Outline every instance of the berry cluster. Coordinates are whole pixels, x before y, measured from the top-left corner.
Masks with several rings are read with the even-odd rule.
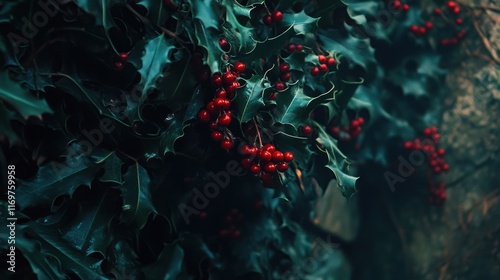
[[[432,126],[431,127],[425,128],[423,133],[426,138],[432,139],[434,145],[430,143],[426,143],[422,144],[422,140],[417,138],[413,141],[408,141],[404,142],[404,148],[414,150],[421,150],[427,155],[427,159],[429,164],[432,169],[436,174],[440,173],[444,171],[445,172],[449,170],[449,165],[444,161],[445,150],[438,147],[440,138],[440,134],[438,132],[436,127]]]
[[[332,133],[333,137],[340,141],[345,141],[347,142],[352,140],[358,137],[362,131],[362,127],[364,123],[364,119],[361,117],[360,117],[353,119],[350,123],[350,125],[343,126],[341,130],[335,122],[334,125],[331,129],[330,132]]]
[[[278,23],[282,21],[283,17],[283,13],[281,11],[277,10],[275,11],[274,11],[270,14],[268,14],[263,17],[263,21],[266,25],[270,26],[274,23]]]
[[[311,75],[316,76],[320,74],[321,73],[325,73],[328,71],[328,67],[332,67],[334,66],[336,62],[334,58],[332,57],[327,57],[323,55],[318,55],[318,60],[319,66],[314,66],[310,71]]]
[[[220,238],[229,239],[227,238],[235,239],[239,239],[241,235],[241,230],[236,227],[243,222],[243,218],[244,218],[243,214],[236,208],[233,208],[228,215],[227,214],[224,221],[225,223],[225,228],[221,229],[218,234]]]
[[[272,93],[268,98],[272,100],[276,99],[277,93],[282,91],[286,89],[286,82],[290,81],[292,77],[290,71],[290,65],[284,61],[280,61],[279,66],[279,80],[278,80],[274,83],[274,87],[277,92]]]
[[[396,10],[400,10],[400,9],[406,12],[408,12],[410,8],[410,6],[409,5],[405,3],[406,4],[402,4],[401,1],[397,0],[395,0],[392,4],[393,8]]]
[[[227,68],[225,73],[214,73],[211,77],[211,84],[215,92],[213,99],[199,112],[198,117],[200,121],[208,123],[211,130],[211,137],[214,141],[219,142],[223,149],[228,150],[233,147],[233,141],[229,136],[227,129],[231,122],[232,118],[232,113],[229,109],[231,105],[231,99],[233,99],[240,84],[237,80],[240,74],[246,70],[245,64],[241,62],[237,62],[233,67],[234,71]]]
[[[265,186],[273,186],[274,184],[273,174],[277,172],[284,172],[288,170],[288,162],[293,161],[294,157],[291,152],[282,152],[276,149],[276,147],[272,144],[268,143],[260,147],[245,145],[241,147],[241,154],[245,155],[241,162],[242,167],[249,170],[261,179]]]
[[[114,66],[115,68],[115,70],[120,71],[123,69],[124,65],[125,62],[128,61],[128,53],[124,52],[121,52],[118,56],[118,61],[116,61]]]
[[[423,133],[425,140],[418,139],[418,138],[412,141],[404,141],[403,147],[408,150],[419,150],[424,152],[427,156],[427,160],[434,173],[437,174],[449,171],[449,165],[444,161],[445,150],[439,147],[439,142],[441,138],[435,125],[424,129]],[[430,172],[428,176],[430,192],[429,202],[433,204],[441,204],[446,200],[445,185],[444,183],[439,183],[438,187],[435,187],[431,179]],[[426,141],[427,139],[431,139],[431,141]]]
[[[303,48],[303,45],[299,44],[289,43],[286,48],[286,50],[290,53],[298,52],[302,52]]]

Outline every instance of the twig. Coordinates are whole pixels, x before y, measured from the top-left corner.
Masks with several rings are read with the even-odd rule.
[[[484,34],[480,28],[477,22],[477,21],[474,20],[473,23],[475,28],[483,43],[485,47],[489,52],[492,57],[496,63],[500,64],[500,60],[496,52],[492,47],[489,41]]]
[[[259,142],[261,148],[263,145],[259,129],[256,121],[255,118],[253,119],[257,134],[257,135]]]

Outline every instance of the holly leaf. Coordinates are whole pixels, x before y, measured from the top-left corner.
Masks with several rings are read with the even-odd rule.
[[[108,29],[112,24],[111,14],[109,13],[109,9],[116,4],[126,4],[126,0],[73,0],[79,7],[87,13],[95,16],[96,20],[96,25],[102,26]]]
[[[39,99],[31,95],[29,91],[10,79],[7,71],[1,71],[0,76],[0,84],[2,85],[0,88],[0,98],[11,105],[25,118],[29,116],[36,116],[40,117],[44,113],[53,113],[53,112],[48,105],[45,100]]]
[[[337,106],[341,109],[345,109],[348,103],[351,99],[354,94],[355,93],[358,86],[363,83],[364,80],[361,77],[360,81],[342,81],[343,85],[342,90],[336,93],[335,94],[335,99],[334,99]]]
[[[335,174],[336,180],[337,185],[341,190],[344,196],[350,199],[357,192],[355,184],[356,184],[356,181],[359,177],[352,176],[347,174],[347,170],[349,166],[349,163],[346,156],[338,149],[336,140],[326,132],[320,124],[314,122],[313,124],[318,133],[318,137],[316,139],[317,145],[320,151],[322,151],[326,154],[328,158],[328,162],[326,165],[327,168]]]
[[[255,47],[249,52],[243,55],[242,54],[242,59],[246,59],[250,60],[254,59],[258,59],[272,55],[272,53],[268,50],[277,50],[281,49],[286,46],[289,42],[290,38],[291,38],[295,35],[295,31],[292,25],[282,32],[282,33],[275,37],[270,38],[264,41],[255,41]]]
[[[285,125],[290,125],[295,128],[299,125],[305,123],[309,117],[311,112],[318,106],[327,102],[333,99],[333,87],[328,91],[315,97],[311,97],[304,94],[301,86],[297,83],[289,86],[285,91],[279,93],[276,100],[277,104],[275,111],[275,119],[277,123]]]
[[[60,163],[54,161],[44,166],[40,167],[36,177],[30,181],[21,182],[17,194],[18,199],[17,203],[22,210],[29,206],[50,205],[55,198],[61,195],[66,194],[71,195],[78,186],[83,185],[91,186],[89,185],[99,170],[100,166],[90,161],[85,155],[79,155],[75,157],[68,157],[66,162]]]
[[[94,195],[93,200],[79,203],[79,207],[76,216],[71,219],[68,223],[60,227],[64,239],[65,239],[79,250],[86,253],[88,255],[95,252],[99,252],[105,254],[107,248],[111,242],[112,237],[109,233],[109,228],[112,218],[118,214],[119,205],[112,200],[109,189],[105,189],[104,193],[99,193],[98,197]]]
[[[34,250],[37,242],[40,246],[37,261],[30,264],[41,264],[42,268],[38,267],[38,271],[54,265],[46,259],[49,256],[55,258],[60,266],[60,268],[49,270],[50,275],[61,275],[58,271],[60,269],[68,272],[72,272],[82,279],[108,279],[101,273],[100,266],[102,260],[94,261],[83,253],[70,245],[63,239],[59,231],[55,228],[40,225],[35,222],[30,222],[26,228],[23,228],[19,235],[28,234],[31,238],[23,238],[24,248]],[[54,279],[63,279],[67,277],[59,277]]]
[[[223,4],[226,8],[226,21],[224,24],[224,29],[228,31],[225,37],[231,39],[229,41],[234,48],[236,44],[238,52],[245,52],[249,51],[254,48],[255,42],[252,38],[253,36],[252,32],[254,28],[250,27],[247,27],[241,24],[237,16],[244,17],[250,19],[250,15],[251,11],[254,7],[247,7],[243,6],[237,2],[232,0],[223,0]]]
[[[136,163],[127,170],[124,176],[124,184],[119,188],[122,192],[123,200],[123,213],[122,218],[127,223],[135,223],[141,230],[147,222],[148,217],[151,212],[157,213],[151,201],[150,184],[150,178],[145,168],[138,164],[140,163]]]
[[[148,15],[152,22],[156,23],[156,25],[160,25],[166,20],[168,15],[166,7],[164,7],[164,2],[166,1],[146,0],[141,0],[137,2],[137,5],[141,5],[145,7],[148,11]]]
[[[245,123],[249,121],[258,114],[259,110],[265,106],[263,95],[266,88],[265,84],[264,84],[267,80],[265,76],[257,75],[253,75],[250,79],[246,80],[246,84],[244,88],[239,90],[238,91],[234,100],[233,101],[235,105],[236,112],[235,116],[239,119],[240,124]]]
[[[308,15],[302,10],[301,12],[295,13],[285,13],[282,21],[285,26],[293,26],[294,31],[295,29],[296,34],[305,34],[312,31],[317,25],[319,18],[315,18]]]
[[[122,180],[121,171],[122,160],[117,156],[115,152],[111,152],[103,158],[97,161],[96,163],[101,165],[104,170],[104,174],[98,180],[102,182],[107,182],[119,184],[122,184]]]

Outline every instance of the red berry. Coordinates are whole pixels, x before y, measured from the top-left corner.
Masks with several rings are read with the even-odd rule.
[[[224,108],[225,101],[224,100],[226,99],[220,98],[215,98],[213,102],[213,103],[215,107],[215,109],[222,110],[220,109]]]
[[[274,153],[272,152],[276,151],[276,147],[272,144],[268,143],[267,145],[266,143],[262,149],[263,150],[270,151],[268,152]]]
[[[332,127],[331,129],[331,133],[335,136],[336,136],[340,133],[340,129],[337,127]]]
[[[455,38],[451,38],[449,42],[450,42],[451,45],[456,45],[458,42],[459,41]]]
[[[272,23],[272,17],[271,15],[267,15],[263,17],[263,22],[267,25],[271,25]]]
[[[259,158],[263,161],[270,161],[272,157],[272,153],[270,151],[262,150],[259,154]]]
[[[432,132],[431,128],[429,127],[427,128],[425,128],[423,132],[424,136],[428,137],[431,136]]]
[[[424,28],[426,27],[419,27],[418,33],[420,34],[418,35],[423,35],[428,31]]]
[[[214,73],[211,78],[211,83],[213,87],[217,88],[221,87],[222,83],[222,78],[220,73]]]
[[[435,16],[436,15],[440,15],[441,14],[441,10],[439,8],[435,8],[433,12]]]
[[[283,172],[287,171],[289,167],[287,163],[283,162],[282,162],[277,165],[277,169],[279,172]]]
[[[285,73],[283,73],[280,77],[281,80],[286,82],[290,81],[291,77],[291,73],[289,72]]]
[[[276,163],[282,162],[284,160],[284,156],[282,152],[278,151],[274,151],[272,154],[272,160]]]
[[[213,131],[211,134],[211,138],[215,141],[218,142],[222,140],[223,138],[223,136],[221,132],[217,131]]]
[[[296,45],[294,43],[290,43],[289,45],[288,43],[287,50],[288,52],[292,53],[296,51]]]
[[[227,95],[225,90],[223,89],[219,89],[216,93],[216,98],[220,98],[225,99]]]
[[[275,93],[271,93],[269,96],[269,100],[275,100],[277,96],[278,95],[274,92]]]
[[[310,135],[312,132],[312,128],[308,125],[306,125],[302,127],[301,130],[302,134],[306,135]]]
[[[218,125],[217,122],[214,121],[210,123],[209,126],[210,129],[214,130],[218,129]]]
[[[269,162],[264,166],[264,170],[267,172],[272,173],[276,171],[276,164],[271,162]]]
[[[119,54],[119,57],[122,62],[124,62],[128,60],[128,54],[125,52],[123,52]]]
[[[438,142],[440,139],[440,135],[437,133],[436,133],[432,135],[433,140],[436,142]]]
[[[272,13],[272,21],[277,22],[281,22],[283,18],[283,13],[281,11],[277,10]]]
[[[461,25],[463,22],[464,21],[460,18],[457,18],[455,21],[455,22],[457,25]]]
[[[233,143],[232,141],[228,139],[224,139],[221,143],[221,147],[225,150],[228,150],[232,148],[233,147]]]
[[[250,168],[252,160],[249,158],[245,158],[241,160],[241,164],[243,168],[247,169]]]
[[[206,110],[201,110],[198,115],[199,119],[203,122],[209,122],[210,120],[210,115],[208,111]]]
[[[352,120],[350,124],[351,128],[351,129],[359,127],[359,125],[360,125],[358,120],[354,119],[356,120]]]
[[[229,50],[229,45],[228,41],[224,38],[220,38],[219,41],[219,46],[220,46],[222,50],[227,51]]]
[[[433,23],[429,21],[428,20],[425,24],[425,28],[428,30],[432,29],[433,27]]]
[[[233,73],[228,71],[222,75],[222,79],[225,85],[231,85],[235,80],[236,82],[236,77]]]
[[[328,66],[334,66],[336,61],[335,60],[335,59],[331,57],[329,58],[328,58],[327,62]]]
[[[240,72],[238,73],[242,73],[245,72],[246,68],[246,65],[242,62],[237,62],[234,66],[235,71]]]
[[[392,4],[395,9],[399,9],[401,6],[401,2],[399,0],[395,0]]]
[[[284,83],[280,82],[276,82],[275,85],[276,90],[281,91],[285,89],[285,87]]]
[[[410,8],[408,4],[403,4],[403,11],[407,12],[407,10],[408,12]]]
[[[326,57],[323,55],[318,55],[318,62],[321,64],[325,64],[327,61]]]
[[[122,62],[116,62],[115,65],[115,70],[120,71],[122,70],[124,66]]]
[[[231,121],[231,117],[227,114],[225,114],[221,115],[218,119],[218,124],[222,126],[227,126],[229,125]]]
[[[453,1],[449,1],[447,2],[447,6],[449,9],[453,9],[458,6],[457,5],[454,1]]]
[[[284,155],[284,161],[289,162],[293,161],[294,157],[292,153],[290,152],[286,152],[282,155]]]
[[[257,164],[255,164],[250,167],[250,171],[254,174],[257,174],[261,172],[261,169],[259,165]]]
[[[318,67],[313,67],[310,72],[312,74],[310,75],[317,76],[320,72],[320,71]]]
[[[445,164],[442,165],[443,172],[444,171],[448,171],[449,169],[449,165],[445,163]]]
[[[407,149],[411,149],[413,146],[413,142],[409,141],[405,141],[403,145],[404,148]]]
[[[445,150],[443,148],[439,148],[437,152],[440,157],[441,155],[441,157],[445,155]]]
[[[441,168],[439,166],[435,166],[433,170],[435,173],[440,173],[441,172]]]
[[[360,126],[364,124],[364,119],[362,117],[358,117],[357,119]]]
[[[299,45],[296,45],[296,50],[297,52],[301,52],[303,50],[303,46],[301,44],[297,44]]]
[[[290,69],[290,67],[288,63],[281,63],[279,67],[280,72],[284,73],[289,71]]]
[[[460,12],[460,8],[459,7],[456,7],[451,11],[455,14],[459,14]]]
[[[239,88],[240,84],[238,81],[234,81],[231,85],[227,86],[226,89],[227,93],[231,94],[235,93],[238,88]]]
[[[419,30],[419,27],[416,25],[414,24],[410,26],[410,31],[415,34],[418,34]]]
[[[328,71],[328,68],[326,64],[320,64],[320,68],[319,66],[320,72],[324,73]]]

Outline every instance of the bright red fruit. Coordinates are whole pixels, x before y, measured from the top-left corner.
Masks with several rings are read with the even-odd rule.
[[[272,13],[272,21],[277,22],[281,22],[283,18],[283,13],[281,11],[277,10]]]
[[[290,67],[288,63],[281,63],[279,68],[280,72],[284,73],[289,71],[290,69]]]
[[[276,171],[276,164],[271,162],[269,162],[264,166],[264,170],[267,172],[272,173]]]
[[[320,72],[320,71],[318,67],[313,67],[310,72],[312,74],[310,75],[317,76]]]
[[[220,38],[219,41],[219,46],[220,46],[222,50],[227,51],[229,50],[229,45],[228,41],[224,38]]]
[[[241,73],[245,72],[246,68],[246,65],[242,62],[237,62],[234,66],[235,71],[239,72],[237,73]]]
[[[283,162],[281,164],[280,162],[277,166],[277,170],[280,172],[286,172],[284,171],[288,170],[289,167],[287,163]]]
[[[218,119],[218,124],[222,126],[227,126],[229,125],[231,121],[231,117],[227,114],[225,114],[221,115]]]
[[[259,165],[255,164],[250,167],[250,171],[254,174],[256,174],[260,173],[261,169]]]
[[[291,53],[295,52],[296,50],[296,45],[294,43],[290,43],[287,47],[287,51]]]
[[[128,59],[128,54],[125,52],[123,52],[119,54],[119,57],[122,62],[126,62]]]
[[[285,87],[284,83],[280,82],[276,82],[275,85],[276,90],[281,91],[285,89]]]
[[[221,87],[222,83],[222,78],[220,73],[214,73],[211,78],[211,83],[214,88],[218,88]]]
[[[297,44],[299,45],[296,45],[296,50],[297,52],[301,52],[303,50],[303,46],[301,44]]]
[[[278,151],[274,151],[272,154],[272,160],[276,163],[282,162],[284,160],[284,156],[282,152]]]
[[[222,75],[222,79],[225,85],[231,85],[235,80],[236,82],[236,75],[233,73],[228,71]]]
[[[208,111],[206,110],[201,110],[198,115],[199,119],[203,122],[209,122],[210,120],[210,115]]]
[[[323,55],[318,55],[318,62],[321,64],[325,64],[327,61],[326,57]]]
[[[269,152],[273,153],[276,149],[276,148],[273,144],[269,143],[267,144],[265,144],[263,148],[263,150],[269,151]]]
[[[211,138],[215,141],[219,142],[220,141],[223,139],[223,136],[221,132],[217,131],[213,131],[211,134]]]
[[[232,148],[233,147],[233,143],[232,141],[228,139],[224,139],[221,143],[221,147],[226,150],[228,150]]]
[[[320,68],[319,66],[320,72],[324,73],[328,71],[328,68],[326,64],[320,64]]]
[[[286,162],[290,162],[293,161],[294,157],[292,153],[290,152],[285,152],[284,155],[284,159]]]
[[[334,66],[336,61],[335,60],[334,58],[330,57],[329,59],[328,57],[327,64],[329,66]]]
[[[271,25],[272,23],[272,17],[271,15],[267,15],[263,17],[263,22],[267,25]]]
[[[301,130],[302,134],[306,135],[310,135],[312,132],[312,128],[308,125],[306,125],[302,127]]]
[[[117,71],[121,71],[122,70],[124,66],[122,62],[116,62],[115,64],[115,68]]]
[[[263,161],[270,161],[272,157],[272,153],[268,151],[264,150],[262,150],[259,154],[259,158]]]

